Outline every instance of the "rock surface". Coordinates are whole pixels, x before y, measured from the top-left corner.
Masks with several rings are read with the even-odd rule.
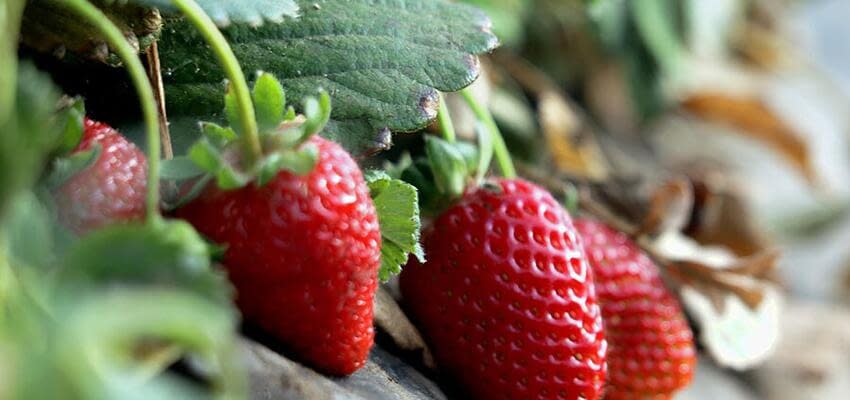
[[[240,344],[243,360],[250,376],[250,399],[257,400],[446,400],[446,397],[436,385],[413,368],[378,346],[374,347],[365,367],[348,378],[329,378],[285,357],[250,339],[242,339]]]
[[[774,355],[758,369],[754,373],[755,382],[763,399],[774,400],[793,400],[846,399],[850,389],[850,311],[837,307],[814,303],[798,303],[790,303],[786,308],[781,327],[783,336]]]

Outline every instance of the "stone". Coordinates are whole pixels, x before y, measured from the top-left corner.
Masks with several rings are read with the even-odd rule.
[[[250,339],[244,338],[240,340],[240,351],[246,368],[249,374],[249,398],[253,400],[447,400],[445,396],[436,384],[424,376],[415,369],[377,345],[373,348],[366,366],[349,377],[339,378],[324,376]]]

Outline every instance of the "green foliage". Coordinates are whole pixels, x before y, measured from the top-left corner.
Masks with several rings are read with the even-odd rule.
[[[5,375],[0,394],[5,399],[61,398],[68,399],[128,399],[243,398],[245,389],[244,376],[239,370],[235,350],[236,314],[230,303],[231,292],[223,274],[211,268],[207,245],[189,225],[181,221],[146,226],[134,225],[108,227],[83,238],[64,255],[55,241],[54,222],[47,210],[32,193],[22,192],[14,198],[9,216],[0,227],[0,350],[0,375],[14,371],[14,380]],[[190,356],[199,376],[211,384],[207,387],[165,370],[176,360]]]
[[[464,157],[464,153],[455,145],[433,136],[426,136],[426,145],[425,149],[430,166],[433,173],[436,186],[440,193],[450,199],[454,199],[460,197],[465,190],[469,171],[468,165],[475,163],[468,161],[470,157]]]
[[[415,187],[403,181],[393,178],[381,171],[371,171],[365,174],[378,215],[382,238],[382,244],[381,249],[382,259],[379,277],[382,281],[388,280],[391,275],[398,274],[401,270],[401,266],[407,262],[409,254],[413,254],[421,262],[425,261],[424,252],[419,242],[421,222],[419,216],[419,208],[417,191]]]
[[[266,70],[279,77],[289,99],[302,99],[322,88],[330,94],[334,104],[330,122],[322,135],[339,142],[354,154],[360,154],[376,146],[377,136],[387,128],[393,131],[415,131],[425,126],[435,117],[437,109],[437,90],[455,91],[471,83],[479,74],[479,64],[475,55],[493,49],[498,42],[489,30],[489,20],[483,13],[471,7],[442,0],[327,0],[319,2],[300,0],[302,17],[258,28],[234,26],[223,31],[245,71]],[[191,116],[208,118],[221,113],[220,83],[224,75],[217,62],[204,49],[200,35],[184,22],[172,21],[164,31],[160,48],[165,75],[170,117]]]
[[[493,31],[501,41],[508,46],[518,45],[524,39],[525,19],[529,13],[529,9],[534,6],[534,0],[463,0],[463,2],[471,4],[481,8],[493,20]]]
[[[58,285],[81,292],[99,285],[134,285],[183,288],[223,304],[229,304],[230,292],[224,276],[211,268],[209,250],[207,245],[189,224],[183,221],[168,221],[150,225],[115,225],[93,232],[71,247],[66,256],[65,265],[58,279]]]
[[[9,117],[4,121],[0,121],[0,217],[2,217],[6,202],[18,191],[29,186],[40,173],[46,157],[54,148],[61,135],[61,125],[55,115],[55,110],[59,96],[57,91],[50,80],[29,64],[18,65],[17,90]]]
[[[214,178],[219,188],[229,190],[243,187],[252,181],[261,186],[266,184],[283,169],[298,175],[305,175],[313,169],[319,158],[317,147],[305,141],[325,127],[331,113],[330,96],[321,90],[319,100],[309,96],[304,102],[304,115],[297,120],[291,107],[287,109],[285,92],[278,80],[268,73],[260,72],[253,88],[252,98],[263,144],[262,157],[253,166],[237,162],[242,158],[235,152],[245,141],[239,128],[241,115],[237,112],[235,95],[230,89],[225,92],[225,114],[232,127],[224,127],[208,122],[201,123],[201,127],[205,137],[196,142],[189,150],[188,157],[181,157],[164,162],[164,176],[168,179],[180,181],[194,178],[205,173]],[[199,181],[190,193],[193,197],[200,192]],[[179,203],[186,203],[185,196]]]
[[[589,16],[594,23],[597,36],[608,51],[622,60],[625,66],[632,94],[639,112],[645,119],[654,115],[663,107],[663,96],[659,87],[662,77],[677,74],[684,54],[684,38],[682,37],[683,13],[682,7],[687,7],[683,3],[670,0],[589,0],[587,8]]]
[[[273,75],[266,73],[259,73],[252,92],[252,97],[255,108],[258,126],[261,131],[267,131],[275,128],[284,121],[286,114],[286,98],[284,90],[280,83]]]
[[[93,165],[99,158],[102,151],[100,144],[95,144],[92,148],[64,157],[59,157],[53,160],[50,173],[45,180],[47,186],[53,188],[57,188],[63,184],[78,173]]]
[[[17,84],[17,57],[18,31],[21,20],[21,16],[26,2],[22,0],[6,0],[0,4],[0,126],[4,126],[13,108]]]
[[[42,337],[21,333],[16,326],[5,325],[0,332],[4,346],[3,367],[14,367],[15,379],[6,381],[4,399],[37,399],[58,398],[74,400],[107,399],[198,399],[206,398],[231,399],[244,398],[245,387],[244,376],[235,371],[239,363],[235,349],[235,321],[233,315],[215,303],[184,290],[153,288],[118,288],[107,291],[97,291],[63,298],[52,303],[52,318]],[[210,386],[204,386],[176,373],[163,371],[167,366],[184,355],[191,355],[194,369]]]
[[[264,21],[281,22],[285,17],[293,18],[298,16],[299,8],[294,0],[195,0],[208,16],[219,26],[228,26],[231,22],[244,23],[254,26],[262,25]],[[101,0],[106,3],[110,3],[119,1],[128,2],[150,7],[154,7],[169,11],[176,11],[172,0]]]

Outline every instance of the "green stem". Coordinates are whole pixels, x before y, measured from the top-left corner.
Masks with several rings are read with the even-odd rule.
[[[15,102],[15,97],[17,86],[17,38],[20,27],[22,14],[26,4],[24,0],[13,0],[0,4],[0,39],[0,74],[0,123],[4,123],[12,111],[13,106]]]
[[[249,167],[262,156],[262,152],[254,108],[246,79],[237,59],[234,54],[226,39],[202,8],[193,0],[172,0],[173,4],[179,9],[200,32],[204,37],[207,43],[211,46],[221,65],[235,95],[240,122],[246,148],[245,153]]]
[[[118,28],[96,7],[86,0],[62,0],[61,2],[95,27],[103,36],[112,49],[116,52],[124,64],[138,94],[146,127],[148,168],[146,206],[146,215],[148,223],[155,223],[161,220],[159,212],[159,182],[160,144],[158,119],[153,91],[144,68],[135,51]]]
[[[472,93],[469,87],[461,91],[461,93],[465,100],[476,116],[487,128],[492,137],[494,155],[501,171],[503,176],[507,178],[515,178],[517,174],[515,169],[509,152],[500,131],[489,110],[484,106],[477,102]]]
[[[446,103],[445,98],[442,92],[438,92],[439,102],[437,117],[443,137],[448,142],[453,144],[456,140],[456,133]]]

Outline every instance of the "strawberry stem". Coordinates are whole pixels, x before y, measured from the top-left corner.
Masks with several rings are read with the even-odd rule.
[[[87,0],[63,0],[62,3],[90,23],[103,35],[107,42],[120,58],[130,76],[139,97],[146,129],[148,168],[146,202],[146,215],[148,223],[158,223],[161,219],[159,212],[159,167],[161,150],[160,145],[158,118],[153,91],[143,66],[134,49],[128,42],[118,27],[113,24],[109,18]]]
[[[244,136],[245,154],[247,165],[251,166],[262,157],[262,150],[260,142],[255,112],[247,82],[239,63],[227,41],[211,19],[194,0],[172,0],[173,4],[177,7],[200,32],[213,50],[221,65],[235,95],[242,132]]]
[[[450,143],[454,143],[456,140],[456,135],[452,120],[451,119],[449,111],[446,105],[445,98],[442,92],[438,92],[439,101],[438,112],[437,116],[443,138]]]
[[[0,42],[0,56],[3,60],[0,63],[0,68],[3,72],[0,76],[0,121],[5,121],[12,111],[17,87],[17,67],[18,61],[16,56],[17,52],[17,40],[7,40],[6,37],[11,38],[19,32],[21,21],[21,17],[27,2],[22,0],[13,0],[11,1],[4,1],[0,6],[0,34],[3,38]]]
[[[494,154],[498,165],[503,176],[507,178],[515,178],[517,174],[509,152],[500,131],[489,110],[486,106],[481,105],[474,97],[469,87],[467,87],[460,92],[468,105],[476,116],[486,127],[492,138]]]

